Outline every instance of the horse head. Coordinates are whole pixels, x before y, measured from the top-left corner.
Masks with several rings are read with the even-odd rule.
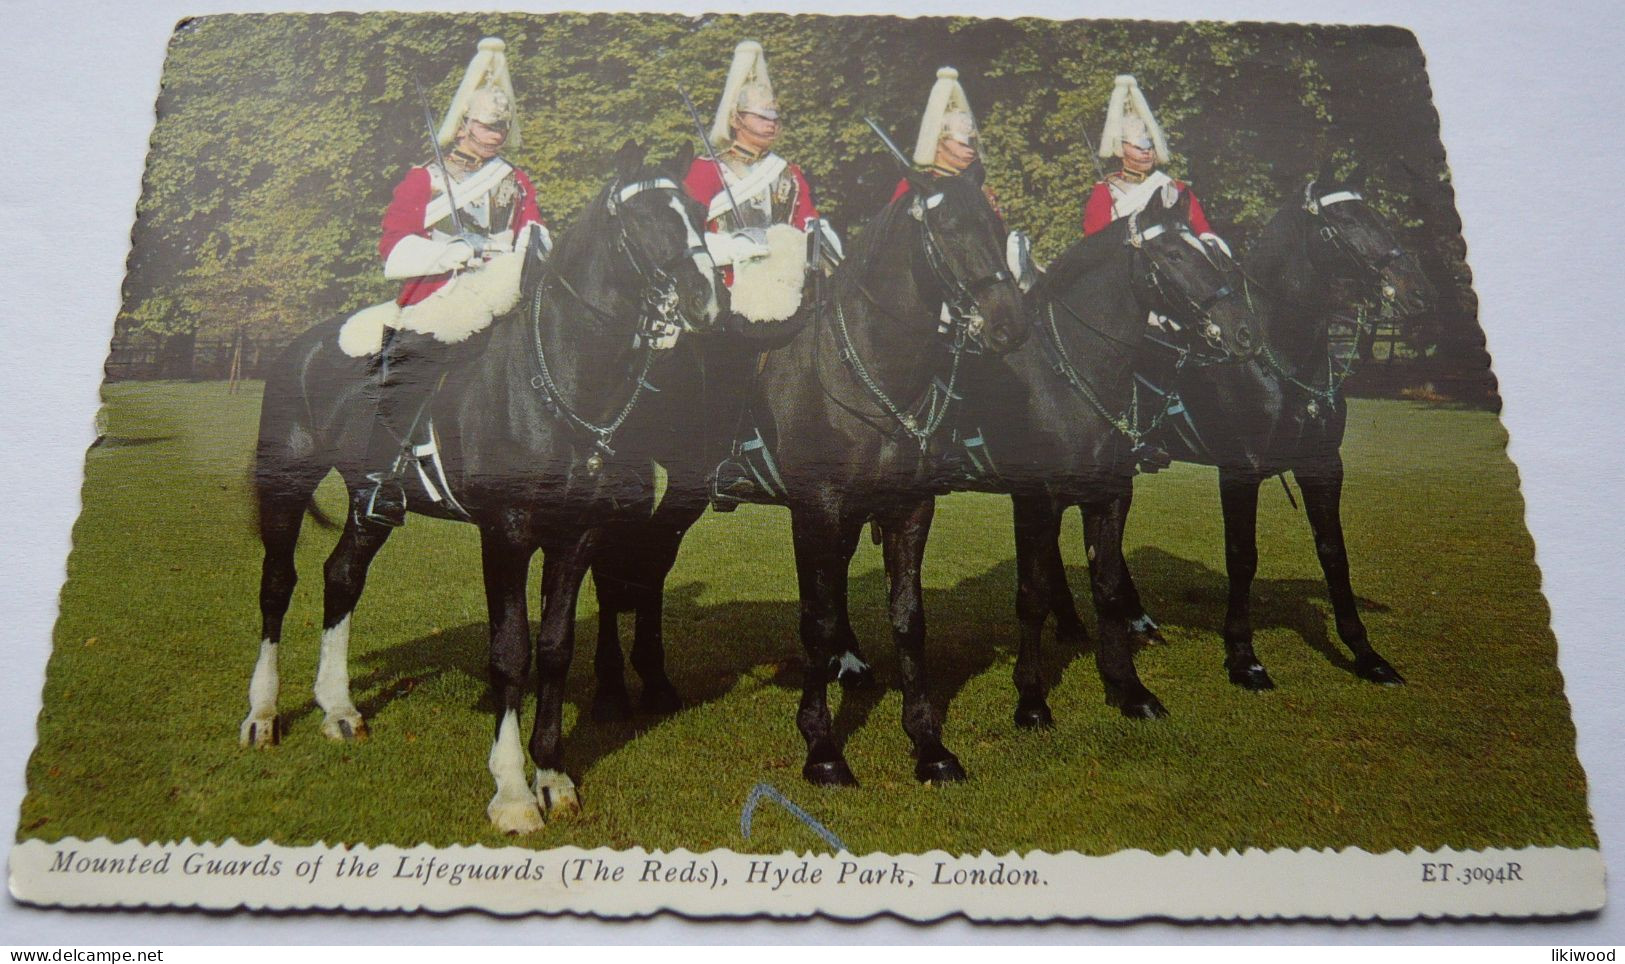
[[[1250,358],[1258,349],[1259,320],[1237,265],[1223,249],[1198,239],[1189,225],[1190,194],[1180,190],[1170,202],[1161,191],[1140,212],[1130,216],[1126,242],[1135,252],[1134,275],[1139,297],[1151,310],[1171,318],[1184,328],[1197,333],[1212,346],[1235,358]]]
[[[1417,259],[1398,243],[1389,221],[1371,206],[1363,194],[1363,178],[1358,167],[1349,177],[1337,178],[1329,162],[1305,188],[1303,208],[1310,220],[1310,257],[1317,269],[1332,277],[1367,286],[1367,290],[1378,294],[1384,308],[1404,317],[1419,315],[1437,300],[1435,289],[1424,274]]]
[[[642,301],[645,325],[662,328],[666,334],[711,329],[723,311],[718,292],[723,291],[720,275],[702,241],[703,209],[683,189],[683,179],[692,160],[692,148],[686,144],[665,164],[646,164],[644,150],[631,139],[613,157],[614,180],[600,197],[601,212],[614,236],[614,249],[630,271],[618,273],[637,289],[633,296]]]
[[[903,173],[914,190],[905,199],[910,216],[920,224],[922,249],[935,286],[954,321],[966,324],[969,332],[992,354],[1004,354],[1020,346],[1028,335],[1030,323],[1017,282],[1005,264],[1005,230],[982,188],[983,170],[979,160],[958,176],[934,177],[908,169]]]

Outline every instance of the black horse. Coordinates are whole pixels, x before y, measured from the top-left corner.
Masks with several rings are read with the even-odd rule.
[[[1384,312],[1408,318],[1422,312],[1436,295],[1416,260],[1399,245],[1390,226],[1363,198],[1357,175],[1338,181],[1328,166],[1269,221],[1246,258],[1250,294],[1262,307],[1259,351],[1246,366],[1187,367],[1173,383],[1186,415],[1165,425],[1163,441],[1178,459],[1218,466],[1230,593],[1224,627],[1225,664],[1230,681],[1253,691],[1275,686],[1253,649],[1249,591],[1257,569],[1256,520],[1261,481],[1290,470],[1297,481],[1329,591],[1339,636],[1354,656],[1354,673],[1375,683],[1403,684],[1403,676],[1371,646],[1353,591],[1340,511],[1344,469],[1340,453],[1348,409],[1341,389],[1353,362],[1332,357],[1329,329],[1335,313],[1350,308],[1352,300],[1375,296]],[[1057,619],[1077,621],[1069,593],[1054,595]],[[1153,627],[1130,582],[1135,620]],[[1052,561],[1052,578],[1062,578],[1058,554]]]
[[[615,156],[614,179],[578,217],[518,310],[489,327],[483,349],[448,375],[429,408],[450,491],[463,510],[456,514],[418,482],[408,497],[415,512],[470,520],[479,527],[491,633],[490,676],[499,711],[489,764],[497,789],[487,812],[494,825],[508,833],[538,830],[548,816],[579,808],[575,786],[564,771],[561,735],[563,686],[570,659],[576,600],[599,523],[625,512],[648,514],[653,491],[649,452],[659,388],[668,375],[682,382],[681,353],[663,349],[674,332],[708,329],[719,314],[719,278],[700,240],[701,209],[680,189],[691,155],[686,148],[666,166],[645,166],[640,148],[630,142]],[[265,548],[261,590],[262,644],[241,736],[246,745],[276,742],[277,648],[294,581],[294,544],[316,484],[334,467],[353,493],[367,485],[362,460],[373,410],[366,360],[348,357],[337,347],[339,323],[318,326],[296,340],[267,379],[255,469],[261,537]],[[351,516],[327,561],[321,662],[315,690],[328,737],[360,738],[366,727],[350,698],[346,660],[350,623],[370,563],[392,530]],[[533,657],[525,594],[530,559],[538,548],[544,553],[537,714],[529,749],[537,769],[534,790],[527,786],[518,719]]]
[[[977,390],[978,418],[1003,485],[1012,494],[1017,555],[1020,644],[1013,676],[1019,697],[1014,720],[1024,728],[1051,724],[1040,657],[1042,629],[1057,596],[1066,597],[1060,631],[1081,641],[1083,629],[1067,593],[1057,540],[1064,511],[1076,505],[1083,515],[1091,589],[1100,627],[1096,659],[1107,703],[1131,718],[1156,718],[1168,712],[1139,679],[1133,659],[1129,625],[1138,608],[1121,547],[1137,463],[1158,456],[1142,436],[1136,415],[1155,421],[1167,415],[1162,399],[1136,385],[1136,369],[1149,341],[1155,341],[1173,369],[1231,365],[1250,356],[1256,344],[1257,317],[1242,290],[1239,273],[1222,252],[1197,239],[1187,224],[1190,196],[1182,191],[1170,206],[1158,194],[1144,210],[1074,244],[1048,268],[1036,298],[1035,335],[1026,347],[1002,359],[993,390]],[[1171,330],[1154,335],[1147,322],[1151,312],[1172,320]]]
[[[980,167],[962,176],[936,179],[908,172],[912,191],[895,200],[868,225],[825,290],[817,290],[799,315],[804,327],[785,345],[764,356],[749,405],[783,487],[777,499],[790,508],[800,596],[800,632],[808,659],[797,723],[809,749],[802,775],[815,784],[855,785],[832,726],[826,699],[829,678],[855,669],[869,679],[867,666],[841,663],[858,648],[846,609],[849,563],[865,522],[876,523],[889,579],[889,607],[903,688],[903,726],[916,750],[915,777],[926,782],[964,779],[961,763],[941,744],[941,721],[926,697],[920,569],[937,494],[945,490],[942,453],[954,422],[950,414],[977,353],[1002,354],[1021,344],[1029,326],[1014,279],[1004,267],[1002,227],[980,188]],[[673,709],[678,698],[664,672],[659,623],[661,590],[683,534],[703,510],[703,476],[679,483],[673,474],[662,510],[650,523],[616,527],[594,566],[595,583],[603,587],[595,715],[616,718],[629,709],[613,612],[630,610],[637,613],[632,662],[643,680],[645,709]]]

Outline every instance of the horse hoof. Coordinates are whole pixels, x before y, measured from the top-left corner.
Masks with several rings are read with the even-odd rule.
[[[488,818],[495,829],[503,834],[517,835],[532,833],[543,829],[545,821],[537,805],[537,800],[526,792],[506,799],[500,794],[492,800],[487,809]]]
[[[968,780],[968,775],[956,757],[950,753],[941,759],[927,762],[922,760],[916,764],[915,771],[916,778],[920,783],[939,784],[961,782]]]
[[[1387,686],[1395,686],[1404,685],[1406,681],[1403,677],[1394,667],[1381,657],[1377,657],[1373,660],[1357,663],[1356,670],[1357,675],[1364,679],[1377,684]]]
[[[849,668],[844,662],[837,674],[837,680],[844,689],[850,691],[871,689],[876,686],[876,678],[873,670],[868,664],[864,663],[855,668]]]
[[[845,761],[840,759],[829,761],[809,762],[804,765],[803,776],[808,782],[818,786],[833,786],[856,787],[858,782]]]
[[[1260,664],[1254,663],[1248,666],[1239,668],[1230,668],[1228,673],[1230,682],[1244,689],[1256,692],[1275,689],[1275,685],[1267,670]]]
[[[273,715],[269,717],[251,716],[244,721],[240,729],[240,742],[243,747],[263,748],[279,744],[280,719]]]
[[[603,723],[623,722],[629,720],[632,715],[629,699],[624,692],[612,697],[600,692],[593,697],[590,709],[591,718],[596,722]]]
[[[669,684],[662,686],[645,688],[640,700],[640,710],[646,714],[655,715],[668,715],[676,712],[682,708],[682,701],[675,688]]]
[[[1133,719],[1151,720],[1169,717],[1169,712],[1156,696],[1148,693],[1145,697],[1132,700],[1126,700],[1119,705],[1120,712],[1125,717]]]
[[[1014,721],[1017,727],[1025,729],[1047,729],[1053,727],[1054,723],[1050,708],[1044,702],[1039,702],[1033,705],[1018,705],[1014,715]]]
[[[328,713],[322,725],[322,733],[330,739],[339,742],[358,742],[366,739],[369,735],[368,726],[355,708]]]
[[[581,809],[578,793],[574,784],[566,774],[553,770],[539,770],[536,775],[534,784],[535,798],[546,818],[554,819],[579,813]]]

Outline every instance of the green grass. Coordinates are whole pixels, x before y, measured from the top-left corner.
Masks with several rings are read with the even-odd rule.
[[[775,851],[823,846],[808,830],[771,804],[758,811],[751,841],[740,839],[739,811],[752,785],[767,780],[830,825],[854,851],[1185,850],[1197,848],[1595,846],[1582,774],[1514,471],[1493,415],[1397,402],[1353,402],[1344,511],[1356,582],[1374,643],[1411,681],[1405,688],[1383,689],[1355,679],[1336,639],[1306,524],[1273,483],[1264,488],[1260,516],[1261,571],[1255,590],[1256,647],[1281,689],[1250,695],[1225,682],[1219,633],[1226,585],[1214,472],[1184,465],[1139,482],[1127,549],[1144,596],[1171,644],[1139,653],[1140,674],[1174,714],[1165,722],[1130,722],[1105,706],[1091,656],[1046,644],[1056,728],[1033,734],[1013,727],[1014,556],[1008,499],[964,494],[940,500],[926,566],[929,666],[936,700],[951,701],[944,736],[973,776],[965,785],[935,788],[916,785],[895,689],[833,697],[860,790],[815,790],[799,780],[803,746],[794,726],[801,662],[787,512],[758,506],[704,518],[690,535],[667,588],[668,663],[689,707],[672,717],[611,726],[578,719],[590,693],[594,595],[584,590],[566,716],[568,766],[581,786],[585,812],[522,841],[539,848],[563,845]],[[108,387],[109,441],[87,455],[83,513],[77,523],[18,836],[312,842],[514,844],[487,828],[489,713],[485,700],[485,617],[473,528],[416,518],[380,554],[355,621],[352,654],[355,699],[373,726],[369,742],[343,746],[323,739],[311,694],[319,629],[322,561],[336,535],[308,523],[298,552],[301,575],[284,636],[282,710],[292,728],[280,747],[253,753],[236,742],[257,647],[259,562],[246,483],[259,387],[231,397],[220,384],[143,383]],[[865,540],[853,564],[853,622],[883,680],[895,680],[878,549]],[[1063,534],[1074,589],[1089,618],[1077,514]],[[342,512],[342,493],[330,478],[319,496],[330,513]]]

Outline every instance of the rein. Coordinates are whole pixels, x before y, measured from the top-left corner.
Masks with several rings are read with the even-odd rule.
[[[1367,261],[1352,245],[1338,228],[1327,219],[1323,209],[1336,204],[1364,200],[1363,194],[1352,190],[1339,190],[1316,197],[1316,182],[1312,181],[1306,187],[1303,210],[1318,223],[1314,234],[1335,250],[1366,279],[1380,281],[1383,270],[1394,261],[1408,256],[1408,252],[1396,245],[1377,261]],[[1357,353],[1344,360],[1337,358],[1327,345],[1328,375],[1325,389],[1310,384],[1293,375],[1264,337],[1260,342],[1259,356],[1274,375],[1309,397],[1304,409],[1310,418],[1320,418],[1322,405],[1328,412],[1334,411],[1341,400],[1342,386],[1354,372]],[[1375,332],[1376,322],[1368,320],[1362,306],[1357,312],[1353,323],[1358,337]],[[1390,304],[1385,290],[1381,307],[1386,310]]]
[[[625,402],[610,420],[600,425],[585,418],[565,400],[549,365],[542,337],[543,294],[548,282],[554,282],[602,323],[620,320],[616,315],[592,303],[555,269],[550,271],[546,280],[531,296],[530,313],[538,374],[529,381],[547,407],[557,418],[591,438],[594,451],[586,462],[589,473],[599,472],[606,458],[615,456],[612,439],[630,417],[645,392],[659,392],[647,380],[658,352],[673,348],[683,327],[676,281],[666,269],[682,259],[695,256],[696,249],[691,247],[658,266],[630,234],[625,220],[620,217],[619,206],[645,190],[681,191],[669,177],[612,186],[605,208],[619,226],[615,247],[622,252],[644,288],[633,338],[640,353],[636,374]]]
[[[970,342],[986,325],[975,299],[975,294],[1000,283],[1015,283],[1014,277],[1002,267],[987,275],[968,282],[961,280],[948,264],[929,222],[929,205],[921,205],[921,243],[926,262],[941,289],[946,294],[947,322],[939,328],[939,333],[948,337],[950,360],[947,379],[933,378],[924,398],[914,406],[919,415],[903,409],[884,390],[863,362],[850,332],[838,291],[832,298],[839,342],[836,352],[887,415],[898,423],[924,452],[945,419],[954,401],[963,400],[955,390],[963,357],[970,349]],[[882,313],[893,318],[899,318],[870,292],[860,276],[852,284],[864,298]],[[824,301],[817,298],[814,311],[822,317]]]
[[[1048,292],[1046,308],[1047,324],[1041,341],[1054,371],[1108,424],[1137,448],[1158,431],[1168,417],[1184,410],[1182,400],[1176,389],[1161,389],[1142,375],[1134,373],[1134,388],[1126,409],[1120,414],[1114,414],[1072,360],[1064,345],[1055,312],[1056,303],[1084,330],[1129,352],[1137,352],[1148,343],[1175,353],[1173,380],[1190,364],[1200,367],[1231,363],[1239,359],[1228,353],[1219,357],[1202,355],[1188,345],[1177,344],[1143,334],[1133,342],[1109,334],[1090,323],[1060,296]],[[1172,302],[1153,256],[1143,244],[1167,232],[1167,226],[1159,223],[1139,232],[1131,214],[1128,239],[1124,243],[1150,260],[1150,270],[1145,273],[1146,283],[1165,303]],[[1226,283],[1198,301],[1181,287],[1174,286],[1183,302],[1211,327],[1208,311],[1219,301],[1236,293]],[[1162,405],[1143,429],[1139,427],[1141,417],[1138,388],[1141,383],[1162,399]]]

